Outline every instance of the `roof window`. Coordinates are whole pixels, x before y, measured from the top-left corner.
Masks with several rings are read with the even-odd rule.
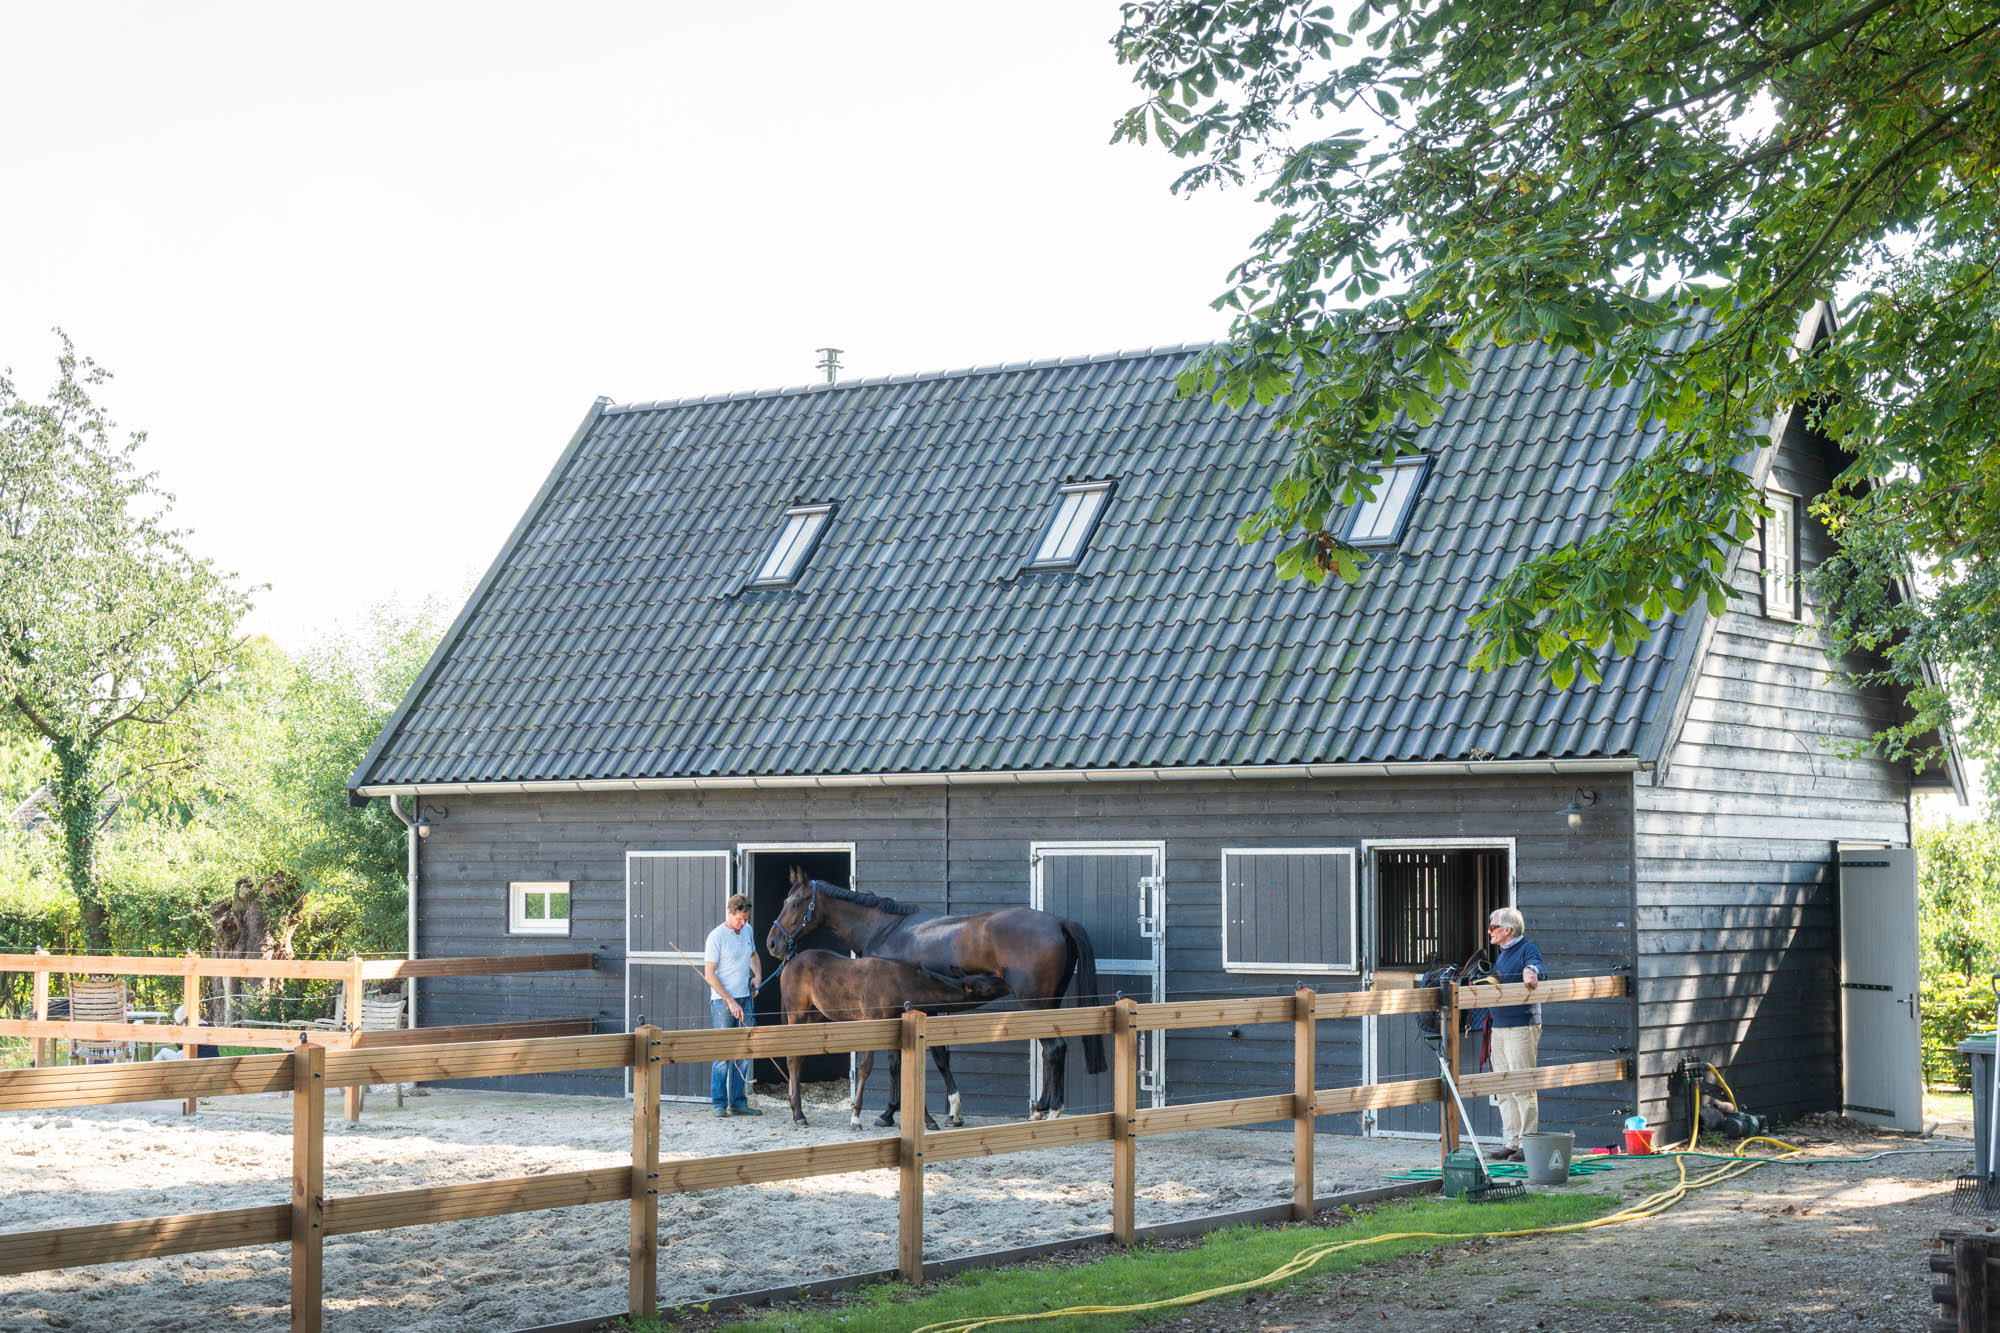
[[[813,551],[835,506],[828,503],[787,507],[784,525],[750,583],[752,587],[786,586],[794,583]]]
[[[1345,540],[1356,546],[1391,546],[1399,541],[1428,471],[1430,460],[1428,456],[1420,455],[1384,466],[1373,499],[1363,501],[1356,507]]]
[[[1037,549],[1029,564],[1029,568],[1057,568],[1074,566],[1080,559],[1114,484],[1110,480],[1065,483],[1058,489],[1058,508],[1043,533]]]

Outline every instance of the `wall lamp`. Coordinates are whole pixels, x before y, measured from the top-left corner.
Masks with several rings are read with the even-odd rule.
[[[435,824],[448,818],[448,807],[419,807],[418,817],[411,826],[420,839],[429,839]]]
[[[1593,790],[1577,788],[1570,803],[1559,812],[1565,820],[1570,831],[1575,832],[1580,831],[1583,826],[1586,812],[1598,802],[1598,793]]]

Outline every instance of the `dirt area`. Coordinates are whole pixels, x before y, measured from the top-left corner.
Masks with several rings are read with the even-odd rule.
[[[0,1115],[0,1230],[15,1232],[284,1202],[290,1196],[290,1099],[253,1097],[211,1101],[190,1121],[169,1104]],[[329,1238],[324,1279],[329,1330],[446,1333],[525,1328],[625,1309],[628,1209],[619,1203]],[[629,1161],[630,1104],[617,1099],[439,1091],[397,1107],[378,1092],[358,1126],[345,1123],[331,1094],[325,1149],[328,1197],[618,1165]],[[876,1171],[662,1198],[660,1295],[663,1303],[699,1302],[716,1295],[894,1267],[897,1173]],[[286,1327],[287,1249],[277,1245],[0,1278],[0,1331],[59,1329],[145,1333],[229,1325],[250,1330]],[[1110,1225],[1110,1146],[1089,1146],[941,1164],[926,1171],[926,1248],[934,1259],[1105,1231]],[[1223,1131],[1148,1140],[1139,1153],[1138,1221],[1144,1224],[1283,1203],[1292,1189],[1289,1134]],[[762,1118],[716,1120],[705,1105],[669,1104],[663,1117],[662,1156],[676,1158],[855,1139],[843,1115],[823,1103],[808,1129],[793,1128],[779,1103],[764,1098]],[[1378,1186],[1392,1169],[1436,1163],[1433,1143],[1325,1137],[1319,1142],[1317,1189],[1322,1194]]]
[[[1162,1333],[1302,1333],[1380,1325],[1404,1333],[1465,1333],[1469,1330],[1554,1330],[1563,1333],[1630,1333],[1635,1330],[1721,1328],[1792,1333],[1926,1328],[1932,1315],[1926,1244],[1942,1227],[1992,1227],[1997,1219],[1949,1211],[1953,1178],[1971,1167],[1970,1144],[1879,1134],[1835,1122],[1786,1134],[1814,1157],[1849,1157],[1896,1149],[1945,1147],[1953,1151],[1885,1158],[1865,1165],[1820,1165],[1805,1169],[1767,1167],[1696,1194],[1657,1219],[1569,1236],[1466,1244],[1323,1279],[1310,1278],[1270,1296],[1197,1307],[1154,1328]],[[1638,1198],[1675,1178],[1671,1167],[1625,1167],[1616,1176],[1629,1197]]]

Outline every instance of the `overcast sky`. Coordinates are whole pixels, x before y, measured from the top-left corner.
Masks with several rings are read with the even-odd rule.
[[[15,1],[0,8],[0,126],[1,363],[34,396],[51,380],[58,325],[117,377],[104,393],[121,427],[149,432],[142,458],[172,492],[196,548],[262,591],[251,626],[294,648],[379,601],[440,596],[455,605],[491,559],[596,395],[639,401],[809,382],[819,346],[843,346],[850,376],[871,376],[1209,339],[1225,328],[1209,306],[1262,216],[1248,196],[1173,198],[1174,162],[1158,149],[1108,145],[1111,123],[1135,96],[1110,47],[1118,6],[1105,0],[676,4],[100,4]]]

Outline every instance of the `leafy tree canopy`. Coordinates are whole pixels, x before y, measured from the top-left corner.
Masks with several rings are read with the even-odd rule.
[[[1925,687],[1925,660],[1990,719],[2000,685],[2000,459],[1988,447],[2000,409],[2000,4],[1993,0],[1520,0],[1367,0],[1337,9],[1287,0],[1158,0],[1126,5],[1116,47],[1146,96],[1117,126],[1119,139],[1156,140],[1190,162],[1178,190],[1251,182],[1274,213],[1217,303],[1235,313],[1231,338],[1183,379],[1230,402],[1285,400],[1292,458],[1243,537],[1285,536],[1279,574],[1356,579],[1365,557],[1341,540],[1328,515],[1371,489],[1466,373],[1470,345],[1535,340],[1585,356],[1595,383],[1633,384],[1666,437],[1617,487],[1614,522],[1593,537],[1522,561],[1495,585],[1474,620],[1479,668],[1539,657],[1557,684],[1596,679],[1607,656],[1630,653],[1672,611],[1728,604],[1727,565],[1765,507],[1741,462],[1789,404],[1851,452],[1851,463],[1815,507],[1843,550],[1815,574],[1835,646],[1875,649],[1919,711],[1911,725],[1879,738],[1889,754],[1906,753],[1948,713],[1945,692]],[[1837,295],[1841,332],[1809,355],[1794,351],[1803,313]]]
[[[6,373],[0,373],[0,707],[47,745],[54,761],[53,804],[62,828],[69,885],[80,903],[89,947],[103,950],[110,941],[92,864],[107,802],[139,774],[175,762],[173,730],[186,709],[235,657],[235,625],[248,604],[247,594],[182,545],[183,534],[166,525],[171,498],[133,463],[143,435],[117,444],[111,423],[91,394],[108,376],[63,338],[56,384],[45,402],[23,398]]]

